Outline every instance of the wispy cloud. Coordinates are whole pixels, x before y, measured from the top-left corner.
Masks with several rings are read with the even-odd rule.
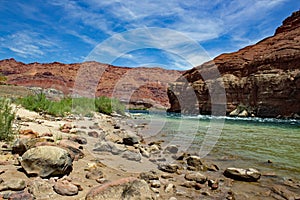
[[[86,60],[94,60],[106,63],[111,63],[120,58],[124,59],[126,54],[135,64],[144,64],[140,62],[151,63],[151,59],[157,63],[157,61],[151,57],[153,52],[148,51],[149,54],[144,55],[144,60],[140,56],[132,55],[131,52],[134,51],[146,49],[158,49],[170,53],[165,55],[161,59],[162,64],[166,64],[165,60],[170,60],[172,64],[168,67],[173,68],[175,62],[178,61],[177,68],[184,69],[190,68],[190,66],[196,66],[210,59],[208,56],[206,51],[199,45],[197,41],[191,39],[180,32],[164,28],[145,28],[141,29],[136,29],[118,34],[113,36],[101,43],[87,56]]]
[[[44,56],[48,49],[52,49],[53,47],[57,47],[57,45],[53,42],[42,37],[42,36],[35,32],[27,31],[20,31],[15,33],[14,33],[5,37],[1,37],[1,43],[0,45],[2,48],[6,48],[13,52],[14,52],[21,57],[25,58],[30,57],[37,57]]]
[[[133,60],[142,58],[129,52],[123,52],[125,45],[128,49],[143,48],[151,48],[166,49],[170,51],[169,59],[174,58],[172,54],[177,55],[176,49],[181,48],[181,55],[184,51],[185,60],[190,60],[194,64],[200,64],[208,59],[207,52],[214,56],[225,51],[233,51],[245,46],[256,42],[264,37],[269,36],[274,30],[274,10],[278,11],[292,1],[295,6],[300,4],[292,0],[233,0],[229,1],[219,0],[188,0],[184,1],[180,0],[165,1],[159,0],[145,0],[141,1],[135,0],[126,1],[116,0],[84,0],[80,1],[72,0],[55,0],[37,3],[33,0],[28,0],[25,4],[22,0],[17,0],[12,4],[8,1],[0,1],[1,12],[0,29],[1,50],[5,49],[25,58],[34,58],[46,56],[48,51],[57,51],[56,60],[68,59],[70,63],[88,55],[90,50],[96,46],[104,43],[111,38],[120,37],[112,43],[107,44],[105,49],[98,53],[107,58],[101,62],[105,62],[116,56],[122,56]],[[121,34],[137,29],[150,29],[158,28],[175,31],[173,32],[158,32],[150,34],[146,32],[141,35],[130,34],[132,35]],[[193,41],[204,46],[209,43],[207,51],[203,50],[201,54],[186,44],[186,40]],[[184,36],[183,41],[178,41],[183,38],[173,33],[179,33]],[[3,17],[11,15],[7,19]],[[182,62],[176,66],[182,66]],[[218,45],[213,45],[217,41]]]

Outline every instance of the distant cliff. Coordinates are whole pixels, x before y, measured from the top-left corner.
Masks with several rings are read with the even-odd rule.
[[[118,98],[123,101],[128,102],[135,108],[153,107],[168,107],[169,103],[167,95],[168,82],[169,83],[174,81],[183,73],[175,70],[167,70],[159,68],[138,68],[118,67],[106,64],[95,62],[87,62],[71,64],[65,64],[57,62],[51,63],[35,63],[25,64],[12,59],[8,59],[0,61],[0,72],[7,77],[7,83],[22,86],[48,88],[53,88],[62,91],[66,94],[77,94],[87,96],[105,96]]]
[[[213,88],[209,90],[209,84],[219,82],[223,82],[226,96],[226,102],[214,100],[215,107],[226,107],[226,115],[253,115],[263,117],[299,117],[300,113],[300,11],[297,11],[285,20],[282,25],[276,31],[274,35],[263,40],[254,45],[248,46],[236,52],[227,54],[223,54],[204,64],[187,71],[175,82],[168,88],[168,95],[171,106],[169,111],[176,112],[181,112],[193,114],[212,114],[211,95],[214,93]],[[208,76],[218,70],[221,75],[220,77]],[[195,98],[187,94],[192,88]]]

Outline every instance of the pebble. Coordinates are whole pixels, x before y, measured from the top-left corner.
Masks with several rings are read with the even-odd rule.
[[[174,184],[170,183],[165,187],[165,192],[167,193],[171,193],[172,192],[173,193],[175,188]]]
[[[96,131],[89,131],[88,134],[88,136],[92,137],[97,138],[99,137],[99,133]]]
[[[160,188],[161,186],[161,182],[158,180],[150,180],[150,183],[151,187],[156,188]]]
[[[55,192],[61,195],[66,196],[70,196],[77,195],[79,190],[78,191],[78,187],[67,180],[60,180],[55,183],[53,188]]]

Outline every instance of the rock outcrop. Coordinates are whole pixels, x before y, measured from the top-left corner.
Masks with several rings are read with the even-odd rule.
[[[159,68],[146,68],[142,67],[136,68],[120,67],[94,62],[87,62],[71,64],[65,64],[57,62],[51,63],[34,63],[26,64],[12,59],[0,60],[0,73],[6,76],[8,84],[11,84],[30,87],[51,88],[61,91],[65,94],[71,94],[91,97],[98,96],[105,96],[118,98],[134,107],[149,108],[154,106],[159,107],[168,107],[169,105],[167,94],[166,94],[168,83],[175,81],[183,72],[172,70],[167,70]]]
[[[279,27],[274,35],[263,40],[254,45],[248,46],[234,53],[223,54],[208,62],[185,72],[176,82],[169,87],[168,91],[168,95],[171,106],[169,111],[193,114],[228,114],[236,109],[242,111],[246,110],[247,114],[262,117],[291,117],[298,116],[300,112],[300,15],[300,11],[294,13],[284,21],[282,26]]]

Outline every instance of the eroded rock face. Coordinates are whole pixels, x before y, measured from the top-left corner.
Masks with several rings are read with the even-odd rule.
[[[175,81],[183,72],[172,70],[167,70],[159,68],[138,68],[118,67],[106,64],[95,62],[89,62],[70,64],[65,64],[57,62],[49,63],[35,63],[25,64],[12,59],[0,60],[0,72],[7,77],[7,83],[23,86],[47,88],[53,88],[57,90],[50,91],[56,93],[61,91],[65,94],[77,94],[90,97],[101,96],[115,97],[127,103],[130,102],[130,106],[136,108],[165,107],[169,106],[167,94],[166,94],[168,83]],[[60,93],[55,95],[61,96]]]
[[[21,159],[21,164],[27,174],[32,175],[36,175],[41,177],[58,176],[62,176],[68,174],[72,171],[72,160],[70,154],[65,150],[61,148],[53,146],[38,146],[30,149],[24,153]]]
[[[277,29],[275,35],[261,41],[254,45],[248,46],[236,52],[227,54],[223,54],[204,64],[187,71],[168,88],[168,95],[171,106],[169,111],[186,113],[191,114],[212,114],[216,115],[228,114],[237,108],[242,111],[246,110],[248,114],[263,117],[292,116],[300,113],[300,34],[300,10],[284,21],[282,26]],[[224,93],[223,84],[225,89]]]

